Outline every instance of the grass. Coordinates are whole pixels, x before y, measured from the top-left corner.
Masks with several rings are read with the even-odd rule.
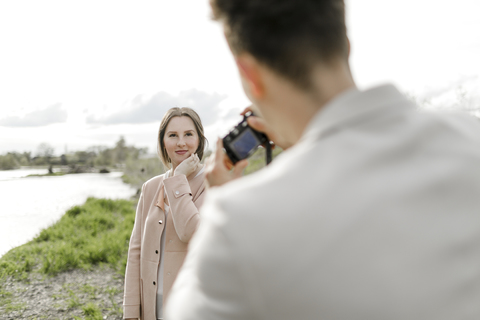
[[[82,309],[86,317],[85,319],[92,320],[101,320],[103,319],[102,314],[100,310],[96,305],[92,303],[88,303],[86,306],[82,307]]]
[[[65,172],[53,172],[55,173],[38,174],[32,174],[25,176],[28,177],[36,177],[53,176],[62,176],[68,174]]]
[[[97,292],[97,288],[95,286],[87,285],[88,284],[81,286],[81,291],[87,294],[88,294],[91,299],[95,299]]]
[[[259,170],[264,167],[266,166],[266,150],[263,148],[258,148],[253,155],[249,158],[248,159],[249,164],[245,170],[244,169],[244,174],[247,175]],[[272,150],[272,160],[282,152],[282,148],[276,147]]]
[[[70,297],[68,301],[67,306],[69,309],[73,309],[78,307],[81,306],[81,302],[80,302],[78,297],[74,291],[70,289],[68,291],[69,297]]]
[[[0,289],[0,307],[5,307],[4,309],[6,312],[17,311],[25,309],[26,307],[24,303],[15,303],[12,299],[13,294],[10,292]]]
[[[12,293],[3,289],[3,281],[8,276],[21,280],[27,279],[29,273],[34,272],[48,276],[52,276],[64,271],[80,268],[88,270],[94,265],[107,265],[116,270],[119,274],[124,275],[127,257],[128,244],[134,221],[136,201],[124,200],[114,200],[90,198],[82,205],[73,207],[67,211],[57,223],[41,231],[38,236],[31,241],[8,252],[0,258],[0,305],[5,312],[20,311],[25,309],[25,304],[15,302]],[[81,310],[85,316],[81,319],[103,319],[102,309],[113,315],[122,315],[122,308],[114,300],[114,295],[118,293],[118,288],[101,288],[86,284],[78,284],[73,286],[64,287],[62,290],[68,298],[63,305],[58,303],[57,307],[65,307],[70,310],[74,309]],[[95,304],[98,293],[108,294],[111,306],[99,306]]]
[[[12,293],[7,291],[3,289],[0,289],[0,307],[7,306],[11,304],[12,303],[12,299],[11,299],[13,295]]]
[[[59,221],[50,227],[42,230],[38,236],[31,241],[10,251],[0,258],[0,279],[8,276],[12,276],[18,279],[25,279],[30,271],[38,272],[47,275],[54,275],[60,272],[76,268],[89,269],[92,265],[107,264],[111,266],[120,273],[124,273],[127,257],[128,243],[133,226],[135,211],[135,202],[127,200],[113,200],[89,198],[84,205],[71,207]]]
[[[8,312],[24,310],[26,307],[27,306],[23,303],[10,303],[6,305],[5,311]]]

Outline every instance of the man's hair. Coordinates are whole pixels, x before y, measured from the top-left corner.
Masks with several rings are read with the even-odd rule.
[[[320,61],[326,63],[339,58],[348,59],[348,44],[345,21],[345,8],[343,0],[210,0],[212,11],[213,19],[223,23],[228,44],[235,55],[247,52],[254,56],[258,61],[264,64],[280,75],[288,79],[302,89],[309,89],[311,85],[311,72],[315,64]]]
[[[191,118],[195,126],[199,139],[199,144],[196,153],[199,159],[202,160],[207,140],[204,134],[203,126],[201,120],[199,116],[193,109],[186,107],[181,108],[175,107],[168,110],[163,117],[159,128],[157,146],[157,151],[160,159],[166,168],[170,168],[171,161],[170,157],[169,157],[165,147],[164,140],[165,133],[167,126],[172,118],[177,117],[185,116]]]

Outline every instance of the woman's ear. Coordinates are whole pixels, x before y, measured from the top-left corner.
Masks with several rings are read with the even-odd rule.
[[[245,92],[249,98],[256,100],[263,98],[265,94],[265,90],[261,67],[257,60],[252,56],[248,54],[242,54],[236,57],[236,62],[240,75]]]

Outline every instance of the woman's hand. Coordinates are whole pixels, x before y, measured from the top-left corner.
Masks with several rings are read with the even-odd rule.
[[[237,178],[241,177],[243,170],[248,166],[248,161],[244,159],[238,162],[234,166],[228,157],[223,150],[223,140],[219,138],[216,144],[216,149],[215,153],[210,156],[207,160],[205,170],[206,179],[208,183],[209,187],[220,186],[228,182]]]
[[[186,176],[188,176],[197,170],[198,166],[200,165],[200,161],[196,153],[195,153],[180,163],[176,168],[174,172],[174,176],[176,175],[183,174]]]

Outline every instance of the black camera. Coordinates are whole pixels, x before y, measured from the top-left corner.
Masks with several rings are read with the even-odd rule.
[[[244,119],[229,132],[223,139],[223,144],[227,155],[234,164],[243,159],[245,159],[252,155],[260,145],[265,144],[269,150],[269,138],[263,133],[257,131],[248,126],[247,119],[248,117],[254,114],[250,111],[244,115]]]

